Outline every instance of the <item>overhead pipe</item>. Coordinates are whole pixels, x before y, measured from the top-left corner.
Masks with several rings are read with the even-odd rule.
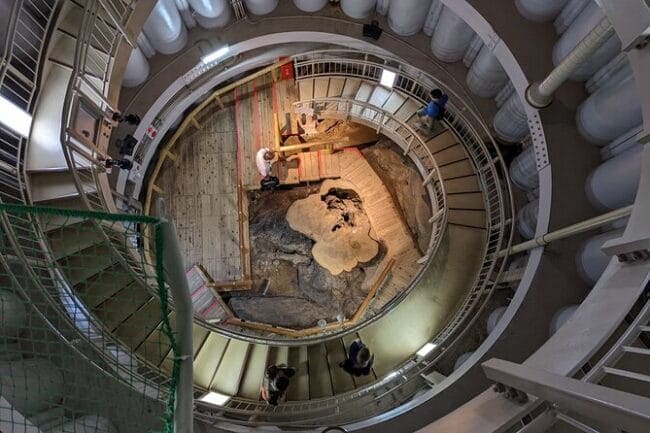
[[[511,255],[527,251],[541,246],[545,246],[552,242],[576,235],[582,233],[607,225],[621,218],[627,217],[631,214],[633,206],[631,205],[607,213],[566,227],[540,236],[513,246],[508,250],[503,250],[498,253],[497,257],[504,257],[509,254]]]
[[[363,19],[369,16],[373,9],[377,5],[377,0],[340,0],[340,6],[343,12],[348,16],[354,19]]]
[[[278,6],[279,0],[244,0],[244,3],[249,12],[255,15],[265,15],[271,12]]]
[[[232,16],[232,12],[229,1],[225,0],[187,0],[196,14],[195,18],[201,27],[208,29],[222,27],[226,25],[230,20]]]
[[[579,105],[577,112],[577,129],[584,138],[597,145],[604,145],[615,139],[632,128],[642,123],[642,113],[641,100],[635,80],[632,76],[620,83],[603,87],[591,95]]]
[[[305,12],[311,13],[316,12],[322,9],[328,2],[328,0],[293,0],[295,6],[299,9]]]
[[[401,36],[410,36],[422,30],[430,8],[432,0],[400,0],[391,2],[388,11],[388,22],[391,29],[397,34]]]
[[[587,178],[585,184],[586,195],[592,205],[600,209],[615,209],[632,204],[635,200],[641,176],[643,145],[638,143],[634,146],[599,165]]]
[[[539,22],[545,22],[553,19],[562,11],[568,0],[515,0],[515,5],[520,14],[529,20]]]
[[[615,33],[613,28],[607,18],[603,18],[599,24],[580,42],[544,80],[531,84],[527,90],[526,95],[527,101],[533,106],[537,108],[543,108],[547,106],[552,102],[554,93],[562,84],[568,80],[576,69],[582,65],[584,61],[594,53]]]
[[[468,72],[466,80],[467,85],[471,92],[482,98],[494,98],[505,85],[508,81],[508,77],[499,60],[489,48],[483,44]]]
[[[497,112],[493,121],[493,126],[498,136],[502,139],[509,142],[517,142],[523,139],[529,132],[528,123],[528,119],[521,99],[517,93],[513,92],[510,96]]]
[[[596,3],[592,1],[583,10],[576,19],[554,45],[552,55],[552,59],[555,66],[558,66],[576,47],[576,46],[592,32],[606,16]],[[591,56],[583,61],[571,74],[570,79],[576,81],[585,81],[590,77],[601,67],[618,54],[621,50],[621,45],[620,40],[616,34],[612,34]]]
[[[136,87],[145,82],[149,75],[150,69],[147,59],[139,48],[134,48],[131,53],[129,58],[123,78],[122,86],[129,88]]]
[[[461,60],[474,35],[474,31],[466,22],[447,7],[443,7],[432,37],[431,44],[431,49],[436,58],[445,62],[456,62]]]
[[[158,0],[155,5],[151,13],[145,22],[143,30],[153,47],[159,52],[163,54],[173,54],[184,48],[187,42],[187,30],[183,23],[179,12],[173,0]]]

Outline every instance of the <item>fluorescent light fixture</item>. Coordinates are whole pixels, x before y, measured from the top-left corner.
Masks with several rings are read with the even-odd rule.
[[[382,72],[380,80],[380,84],[385,87],[392,88],[395,81],[396,75],[396,73],[389,70],[383,69]]]
[[[207,64],[211,63],[227,55],[230,51],[228,46],[225,46],[201,58],[202,62],[202,63]]]
[[[437,345],[432,343],[426,343],[422,348],[417,351],[417,356],[422,357],[426,356],[430,352],[437,347]]]
[[[209,392],[202,396],[199,400],[203,402],[219,406],[223,406],[230,400],[230,396],[225,395],[215,392]]]
[[[1,96],[0,97],[0,122],[16,133],[21,135],[28,138],[32,121],[32,116],[8,100]]]

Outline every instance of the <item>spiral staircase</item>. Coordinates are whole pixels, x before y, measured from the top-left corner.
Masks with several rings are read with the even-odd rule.
[[[3,116],[0,126],[3,223],[0,383],[0,430],[12,432],[127,432],[157,429],[171,395],[177,395],[176,431],[192,431],[191,413],[185,405],[194,398],[194,428],[198,431],[322,431],[325,426],[345,426],[346,431],[514,432],[549,431],[643,431],[650,419],[648,376],[648,210],[650,159],[644,143],[650,92],[640,78],[647,69],[648,50],[637,30],[650,15],[646,5],[632,1],[622,7],[602,1],[603,12],[588,1],[557,1],[535,10],[531,2],[432,1],[424,2],[341,2],[341,7],[317,1],[275,2],[243,1],[222,2],[34,1],[18,2],[10,9],[2,68],[0,95],[34,117],[29,133],[18,133]],[[296,339],[242,332],[194,317],[191,326],[192,352],[183,357],[165,329],[190,323],[192,316],[173,289],[171,305],[160,290],[156,257],[164,255],[148,227],[160,224],[157,218],[138,215],[152,165],[168,156],[159,151],[187,113],[204,103],[201,98],[286,56],[290,57],[300,107],[311,107],[321,118],[348,119],[372,128],[392,140],[417,167],[432,210],[430,246],[402,283],[408,288],[382,311],[347,329]],[[557,38],[550,25],[528,21],[553,18],[562,38],[585,38],[575,28],[600,14],[608,17],[622,44],[607,42],[611,55],[586,77],[590,96],[576,83],[563,84],[551,106],[537,110],[524,99],[529,83],[553,70],[550,52]],[[614,211],[597,218],[581,187],[588,175],[588,191],[597,196],[598,171],[633,146],[643,164],[634,203],[620,202],[625,185],[613,184],[614,196],[596,199]],[[623,46],[636,79],[646,123],[627,125],[630,114],[611,127],[573,114],[586,112],[601,94],[621,95],[635,80],[619,52]],[[284,363],[298,367],[284,402],[274,408],[258,399],[266,366]],[[443,129],[430,137],[417,128],[417,112],[435,86],[447,90],[451,98]],[[351,377],[338,368],[351,341],[360,337],[375,352],[376,364],[368,377]],[[138,139],[131,172],[107,173],[101,161],[116,154],[114,143],[128,132]],[[168,43],[189,47],[173,58],[163,55],[151,25],[158,13],[181,25],[177,39]],[[360,4],[374,3],[385,34],[377,41],[361,40]],[[112,113],[136,111],[144,120],[137,130],[111,121]],[[199,5],[223,3],[232,22],[214,31],[215,14]],[[525,149],[508,167],[501,154],[501,142],[523,143]],[[205,65],[199,58],[226,40],[231,56]],[[489,388],[491,380],[505,385],[504,389],[528,393],[528,400],[509,398]],[[588,239],[578,234],[614,223],[619,230]],[[599,167],[598,151],[578,133],[609,143],[599,152],[609,158]],[[166,287],[184,287],[166,261]],[[14,204],[49,206],[63,211],[31,212]],[[191,383],[176,370],[189,364],[194,373]],[[390,87],[381,81],[384,69],[396,73]],[[183,263],[172,241],[165,251]],[[225,398],[217,404],[205,398],[211,392]],[[593,288],[579,278],[580,273],[593,277]],[[575,307],[553,317],[567,303]],[[536,40],[538,50],[531,50],[528,37]],[[445,44],[444,31],[456,37]],[[324,40],[322,31],[339,34]],[[467,86],[456,80],[467,75]]]

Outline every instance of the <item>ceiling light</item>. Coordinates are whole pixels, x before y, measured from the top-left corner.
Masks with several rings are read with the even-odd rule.
[[[417,351],[417,356],[422,357],[426,356],[430,352],[437,347],[437,345],[432,343],[426,343],[422,348]]]
[[[25,137],[29,137],[30,129],[32,121],[32,116],[8,100],[1,96],[0,97],[0,122],[13,131]]]
[[[396,76],[395,72],[389,70],[383,69],[382,72],[380,80],[380,84],[385,87],[392,88],[395,81]]]
[[[230,396],[225,395],[215,392],[209,392],[203,396],[198,400],[210,404],[221,406],[225,405],[230,399]]]
[[[201,58],[202,63],[207,64],[211,63],[227,55],[230,51],[228,46],[225,46]]]

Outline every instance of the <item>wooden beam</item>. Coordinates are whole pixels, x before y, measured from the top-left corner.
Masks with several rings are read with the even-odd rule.
[[[165,150],[163,154],[168,158],[172,160],[173,161],[177,161],[178,159],[178,155],[168,150]]]
[[[280,151],[281,147],[281,134],[280,130],[278,113],[274,112],[273,116],[274,124],[273,130],[274,134],[273,133],[274,143],[274,150],[276,151]]]
[[[200,124],[193,115],[190,119],[193,126],[198,130],[202,129]]]
[[[349,137],[341,137],[341,138],[325,140],[308,142],[294,145],[282,146],[279,148],[280,152],[286,152],[307,149],[319,146],[325,146],[332,145],[338,143],[345,143],[349,142]]]
[[[246,288],[251,289],[253,283],[251,279],[241,279],[243,280],[227,281],[215,281],[207,284],[209,288],[213,288],[219,291],[231,291],[242,290]]]
[[[152,186],[152,190],[159,194],[163,194],[164,192],[164,190],[158,186],[154,184]]]
[[[386,265],[371,288],[366,297],[355,313],[351,321],[356,324],[363,316],[367,308],[379,289],[383,284],[388,275],[395,263],[395,259],[391,257]]]
[[[220,96],[218,94],[216,97],[215,95],[215,100],[219,106],[221,108],[219,109],[224,109],[225,106]]]

